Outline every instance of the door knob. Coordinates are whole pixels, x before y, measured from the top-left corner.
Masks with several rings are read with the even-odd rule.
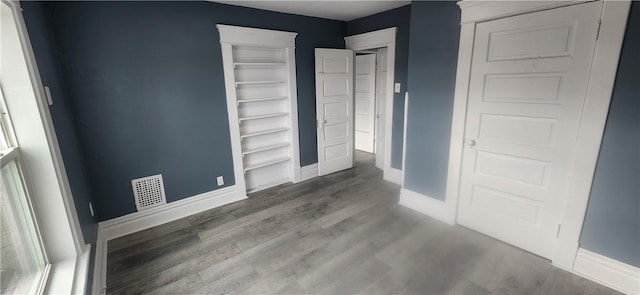
[[[317,120],[317,128],[322,128],[327,122],[326,120]]]
[[[476,141],[474,140],[467,140],[466,143],[468,146],[472,147],[476,145]]]

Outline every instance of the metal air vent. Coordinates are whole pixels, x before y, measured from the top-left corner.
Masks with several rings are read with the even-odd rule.
[[[162,204],[166,204],[166,199],[162,175],[156,175],[132,180],[132,185],[136,207],[138,211],[151,208]]]

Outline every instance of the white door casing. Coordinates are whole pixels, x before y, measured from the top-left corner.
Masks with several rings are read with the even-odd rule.
[[[387,70],[387,48],[381,48],[377,50],[376,75],[376,81],[375,112],[376,110],[375,131],[375,166],[380,169],[384,169],[385,143],[385,131],[386,109],[386,92]]]
[[[355,120],[355,148],[362,151],[373,153],[375,148],[374,145],[376,113],[376,103],[375,99],[376,93],[376,54],[368,54],[364,55],[357,55],[355,59],[356,63],[355,68],[355,92],[354,96]]]
[[[353,167],[354,131],[353,104],[354,54],[352,50],[334,49],[325,49],[315,48],[316,99],[317,129],[318,151],[318,175],[325,175]]]
[[[553,255],[567,195],[567,179],[579,129],[590,73],[602,3],[596,2],[548,10],[476,24],[469,91],[458,208],[458,223],[487,234],[547,258]]]
[[[386,74],[385,85],[385,98],[384,113],[389,115],[383,118],[384,122],[384,139],[382,144],[384,145],[383,154],[381,158],[383,161],[383,179],[394,183],[401,184],[401,173],[396,173],[398,169],[391,168],[390,162],[392,149],[392,127],[393,101],[394,93],[393,91],[394,85],[396,36],[397,28],[395,27],[388,28],[356,35],[345,37],[345,44],[346,48],[354,50],[372,50],[380,48],[386,49],[387,57],[385,65]]]

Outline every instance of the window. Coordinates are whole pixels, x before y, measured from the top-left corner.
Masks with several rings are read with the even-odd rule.
[[[90,244],[85,245],[61,155],[43,87],[20,7],[20,2],[13,0],[1,0],[0,5],[0,86],[0,125],[0,228],[2,232],[0,238],[0,292],[20,294],[85,294],[89,262]]]
[[[8,114],[6,110],[2,93],[2,85],[0,85],[0,221],[0,293],[5,294],[28,294],[41,293],[48,274],[49,265],[38,229],[33,207],[28,193],[20,166],[19,147],[14,144],[13,136]]]

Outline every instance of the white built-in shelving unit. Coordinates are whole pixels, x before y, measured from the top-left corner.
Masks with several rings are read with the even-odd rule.
[[[235,183],[240,193],[253,192],[287,182],[298,182],[300,173],[295,63],[295,41],[296,33],[223,25],[216,25],[219,30],[223,61],[229,122],[234,162]]]

